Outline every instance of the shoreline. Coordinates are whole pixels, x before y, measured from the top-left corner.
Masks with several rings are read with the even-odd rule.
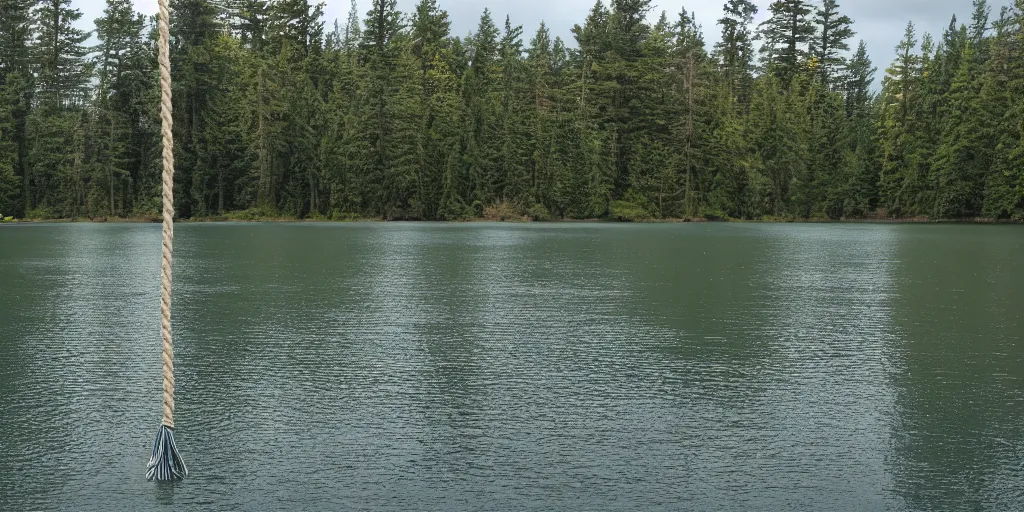
[[[699,218],[690,218],[652,219],[640,221],[622,221],[611,219],[554,219],[538,221],[526,219],[514,220],[478,218],[450,221],[428,221],[416,219],[402,219],[392,220],[370,217],[338,220],[326,219],[304,219],[284,217],[272,217],[252,219],[234,219],[227,216],[175,219],[177,224],[226,223],[339,223],[370,222],[374,223],[405,222],[417,223],[428,222],[457,224],[486,222],[516,224],[598,223],[617,224],[654,224],[699,223],[806,224],[932,224],[945,225],[954,224],[977,225],[1013,225],[1024,224],[1023,220],[980,218],[956,219],[943,219],[935,220],[924,217],[902,218],[796,219],[771,218],[767,219],[726,219],[714,220]],[[0,224],[87,223],[125,223],[129,224],[160,223],[161,219],[157,217],[101,217],[93,218],[84,217],[78,218],[32,219],[17,219]]]

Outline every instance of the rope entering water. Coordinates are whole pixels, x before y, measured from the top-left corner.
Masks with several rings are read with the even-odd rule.
[[[147,479],[162,481],[183,479],[188,473],[187,468],[178,453],[173,435],[174,423],[174,371],[171,320],[173,241],[173,180],[174,168],[172,120],[171,78],[169,55],[169,17],[168,0],[158,0],[159,7],[158,24],[158,61],[160,74],[162,157],[163,168],[162,179],[162,252],[161,275],[161,322],[163,385],[163,407],[162,424],[158,432],[147,468]]]

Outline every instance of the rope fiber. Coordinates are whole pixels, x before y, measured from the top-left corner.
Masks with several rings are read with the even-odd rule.
[[[161,326],[163,381],[163,412],[162,423],[156,438],[146,474],[148,480],[166,481],[182,479],[188,475],[188,470],[177,451],[173,435],[174,425],[174,374],[171,320],[173,242],[173,188],[174,158],[173,151],[171,81],[169,54],[169,19],[168,0],[158,0],[159,5],[158,26],[158,56],[161,96],[162,172],[162,253],[161,276]]]

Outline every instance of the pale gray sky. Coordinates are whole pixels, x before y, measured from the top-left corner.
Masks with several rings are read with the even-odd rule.
[[[895,46],[902,37],[906,22],[912,19],[918,28],[919,37],[926,31],[939,38],[954,12],[962,23],[968,21],[972,10],[971,0],[840,0],[840,11],[854,19],[857,33],[851,47],[856,47],[856,39],[864,38],[874,63],[879,69],[878,79],[892,60]],[[500,28],[506,14],[510,15],[513,23],[524,26],[524,41],[529,41],[542,19],[550,27],[553,33],[573,44],[569,29],[576,23],[582,23],[595,0],[438,0],[439,5],[448,11],[454,35],[462,36],[475,28],[484,7],[489,7]],[[716,21],[721,16],[724,0],[654,0],[655,8],[650,16],[655,19],[662,9],[667,11],[671,19],[676,19],[682,5],[695,13],[698,21],[702,26],[709,47],[720,38]],[[82,27],[93,28],[93,20],[102,14],[106,0],[72,0],[72,4],[83,11]],[[325,8],[328,27],[337,18],[344,21],[350,6],[350,0],[329,0]],[[157,0],[133,0],[138,10],[147,13],[156,13]],[[761,10],[755,23],[765,19],[770,0],[754,0]],[[411,12],[417,0],[398,0],[399,10]],[[993,7],[993,18],[998,15],[999,6],[1010,4],[1011,0],[989,0]],[[361,15],[370,9],[371,0],[357,0]]]

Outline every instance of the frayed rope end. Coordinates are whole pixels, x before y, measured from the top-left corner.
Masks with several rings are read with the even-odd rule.
[[[155,440],[150,461],[147,466],[146,479],[152,481],[172,481],[184,479],[188,474],[187,468],[176,448],[172,428],[162,424],[159,430]]]

